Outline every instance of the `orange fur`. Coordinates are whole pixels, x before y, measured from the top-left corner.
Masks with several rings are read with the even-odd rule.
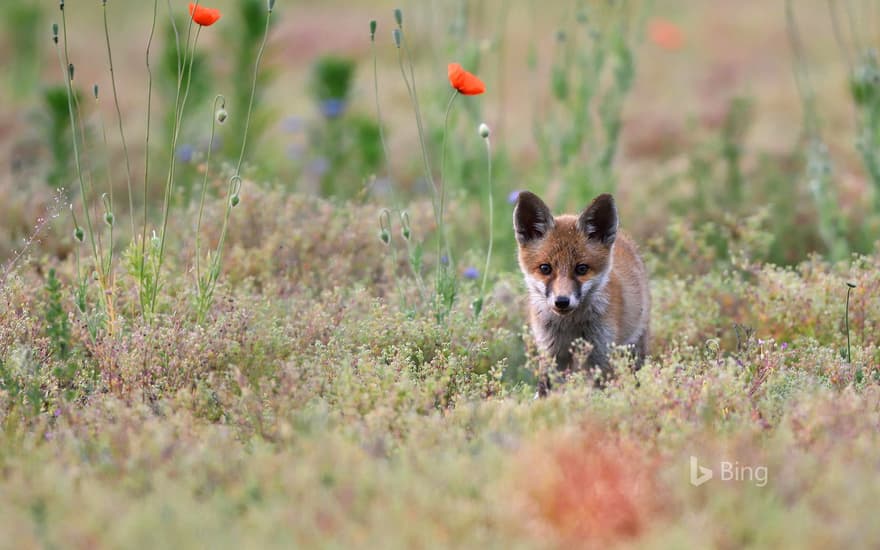
[[[629,237],[619,232],[616,206],[611,195],[599,195],[579,216],[567,215],[553,217],[546,205],[535,194],[524,192],[519,196],[514,214],[514,225],[519,246],[519,261],[529,293],[529,314],[532,331],[539,346],[556,358],[559,368],[597,367],[605,371],[608,366],[608,355],[611,344],[630,346],[636,355],[636,367],[641,365],[648,350],[650,303],[647,272],[635,245]],[[572,365],[571,344],[580,337],[593,346],[585,365]]]

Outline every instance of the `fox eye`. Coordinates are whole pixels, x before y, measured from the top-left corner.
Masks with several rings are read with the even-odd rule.
[[[552,271],[552,267],[548,264],[544,263],[539,266],[539,269],[543,275],[549,275]]]
[[[588,272],[589,268],[587,264],[578,264],[575,269],[575,273],[579,276],[583,276],[584,275]]]

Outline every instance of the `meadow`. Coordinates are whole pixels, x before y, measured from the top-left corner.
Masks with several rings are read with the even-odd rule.
[[[880,526],[873,518],[880,495],[880,92],[880,8],[865,0],[788,2],[455,0],[417,1],[272,0],[160,1],[7,0],[0,5],[0,479],[0,548],[271,548],[275,547],[458,548],[775,548],[878,547]],[[638,372],[623,350],[612,358],[616,377],[600,389],[586,372],[557,373],[530,336],[511,217],[516,194],[525,188],[541,195],[556,212],[578,212],[599,192],[615,194],[624,230],[638,242],[652,278],[651,355]],[[556,382],[548,396],[536,399],[536,379],[549,371]],[[472,75],[451,77],[449,63],[458,63]]]

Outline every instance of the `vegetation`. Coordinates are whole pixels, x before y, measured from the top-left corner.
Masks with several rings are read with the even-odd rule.
[[[40,8],[18,0],[0,6],[4,20],[46,26],[41,47],[14,55],[0,97],[29,116],[0,113],[0,138],[16,162],[0,180],[0,528],[9,547],[228,547],[353,546],[386,547],[750,547],[877,546],[880,531],[870,519],[880,491],[876,470],[880,415],[880,265],[877,163],[878,113],[876,38],[862,3],[840,0],[825,11],[800,12],[791,1],[771,19],[763,2],[742,3],[750,33],[764,30],[782,45],[772,53],[794,67],[801,110],[791,113],[789,142],[760,140],[767,88],[726,90],[705,113],[663,111],[657,67],[672,69],[695,48],[700,22],[726,18],[729,8],[698,2],[584,2],[544,9],[528,3],[528,21],[506,2],[443,2],[406,11],[376,0],[373,13],[338,4],[232,0],[187,10],[185,3],[69,3]],[[528,334],[510,219],[515,193],[528,187],[547,197],[556,211],[575,211],[597,192],[615,191],[624,227],[639,242],[652,274],[652,356],[636,374],[623,350],[613,360],[618,376],[598,390],[585,373],[562,373],[547,398],[535,399],[535,375],[549,368]],[[826,68],[837,67],[839,102],[823,102]],[[327,46],[292,59],[287,46],[317,43]],[[700,467],[712,469],[714,479],[695,484]]]

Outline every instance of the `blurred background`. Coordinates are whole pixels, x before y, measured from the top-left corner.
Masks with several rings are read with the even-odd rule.
[[[835,260],[872,249],[880,227],[880,76],[874,51],[880,37],[880,5],[858,0],[781,2],[704,0],[539,2],[532,0],[277,1],[267,52],[261,68],[244,172],[249,183],[343,201],[375,203],[378,208],[430,201],[431,189],[424,172],[413,103],[400,69],[410,67],[392,40],[393,8],[400,7],[433,174],[440,178],[445,109],[450,93],[446,64],[456,60],[487,83],[486,94],[457,99],[449,121],[444,179],[451,196],[449,219],[456,248],[483,250],[487,228],[486,148],[476,129],[484,121],[491,129],[497,265],[513,269],[510,214],[516,191],[526,188],[540,193],[557,212],[579,210],[598,191],[618,194],[623,226],[653,250],[708,246],[721,258],[739,244],[755,258],[788,265],[815,252]],[[180,33],[187,32],[186,1],[160,2],[151,56],[153,75],[150,182],[143,194],[148,85],[145,56],[153,13],[152,2],[109,1],[106,8],[122,119],[132,166],[136,219],[145,201],[154,224],[172,154],[178,166],[174,204],[184,208],[194,199],[203,171],[217,94],[225,95],[229,121],[217,128],[212,162],[232,162],[238,157],[255,56],[263,32],[265,0],[213,0],[209,5],[223,10],[222,20],[200,33],[180,139],[173,152],[169,147],[178,58],[168,10],[173,10]],[[0,248],[0,263],[15,255],[43,218],[51,220],[33,250],[64,257],[70,249],[73,224],[65,205],[77,200],[64,72],[50,34],[60,15],[56,1],[5,0],[0,7]],[[97,186],[112,187],[119,198],[126,196],[125,163],[111,87],[100,2],[67,2],[67,43],[84,125],[84,161]],[[211,192],[222,196],[225,183],[218,178]],[[370,40],[369,21],[378,25],[374,43]],[[387,144],[387,158],[380,139],[380,124]]]

